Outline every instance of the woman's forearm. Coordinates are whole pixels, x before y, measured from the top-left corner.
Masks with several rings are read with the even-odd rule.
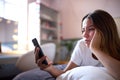
[[[118,80],[120,80],[120,61],[119,61],[115,59],[109,55],[101,51],[94,51],[94,52],[96,56],[99,60],[104,66],[104,67],[108,68],[107,69],[110,73],[112,75]]]
[[[51,66],[47,69],[45,70],[47,71],[52,75],[55,77],[57,77],[63,73],[65,72],[62,70],[60,70],[53,66]]]
[[[57,77],[63,73],[64,73],[69,70],[78,66],[74,63],[75,62],[69,61],[65,69],[64,70],[60,70],[56,68],[52,65],[49,67],[48,72],[50,73],[55,77]]]

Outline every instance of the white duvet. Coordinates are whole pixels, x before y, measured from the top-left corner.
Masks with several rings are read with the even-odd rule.
[[[82,67],[78,67],[68,71],[67,72],[62,74],[59,76],[58,76],[56,80],[116,80],[109,74],[108,73],[104,67],[98,67],[88,66],[84,66]]]

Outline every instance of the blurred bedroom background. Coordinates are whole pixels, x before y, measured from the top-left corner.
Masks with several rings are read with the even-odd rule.
[[[37,38],[41,46],[42,45],[49,43],[54,43],[56,47],[55,48],[55,53],[53,62],[57,64],[61,64],[66,63],[69,59],[76,43],[77,41],[78,40],[82,38],[81,25],[81,20],[84,15],[96,9],[101,9],[105,10],[111,14],[115,20],[117,24],[119,33],[120,35],[120,0],[0,0],[0,76],[1,80],[5,78],[6,79],[7,77],[7,80],[12,76],[12,77],[19,73],[18,69],[16,67],[16,63],[19,58],[23,55],[28,53],[29,52],[34,50],[34,47],[31,40],[34,38]],[[14,71],[12,75],[10,71]],[[50,55],[49,53],[46,54]]]

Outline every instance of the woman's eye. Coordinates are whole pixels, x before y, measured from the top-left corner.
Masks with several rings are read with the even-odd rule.
[[[95,28],[93,27],[91,27],[86,29],[84,28],[82,29],[82,33],[86,32],[90,32],[95,30]]]
[[[86,32],[84,31],[86,30],[82,30],[82,33]]]
[[[94,31],[96,29],[94,28],[90,28],[89,31]]]

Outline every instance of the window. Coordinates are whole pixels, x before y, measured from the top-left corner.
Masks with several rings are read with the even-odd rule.
[[[26,48],[26,44],[24,44],[26,40],[27,42],[27,0],[0,0],[0,13],[1,23],[0,28],[4,34],[2,32],[2,36],[3,36],[0,40],[3,44],[4,42],[4,45],[8,45],[11,49],[11,44],[15,43],[17,45],[12,45],[12,50],[18,50],[20,47],[25,50]]]

